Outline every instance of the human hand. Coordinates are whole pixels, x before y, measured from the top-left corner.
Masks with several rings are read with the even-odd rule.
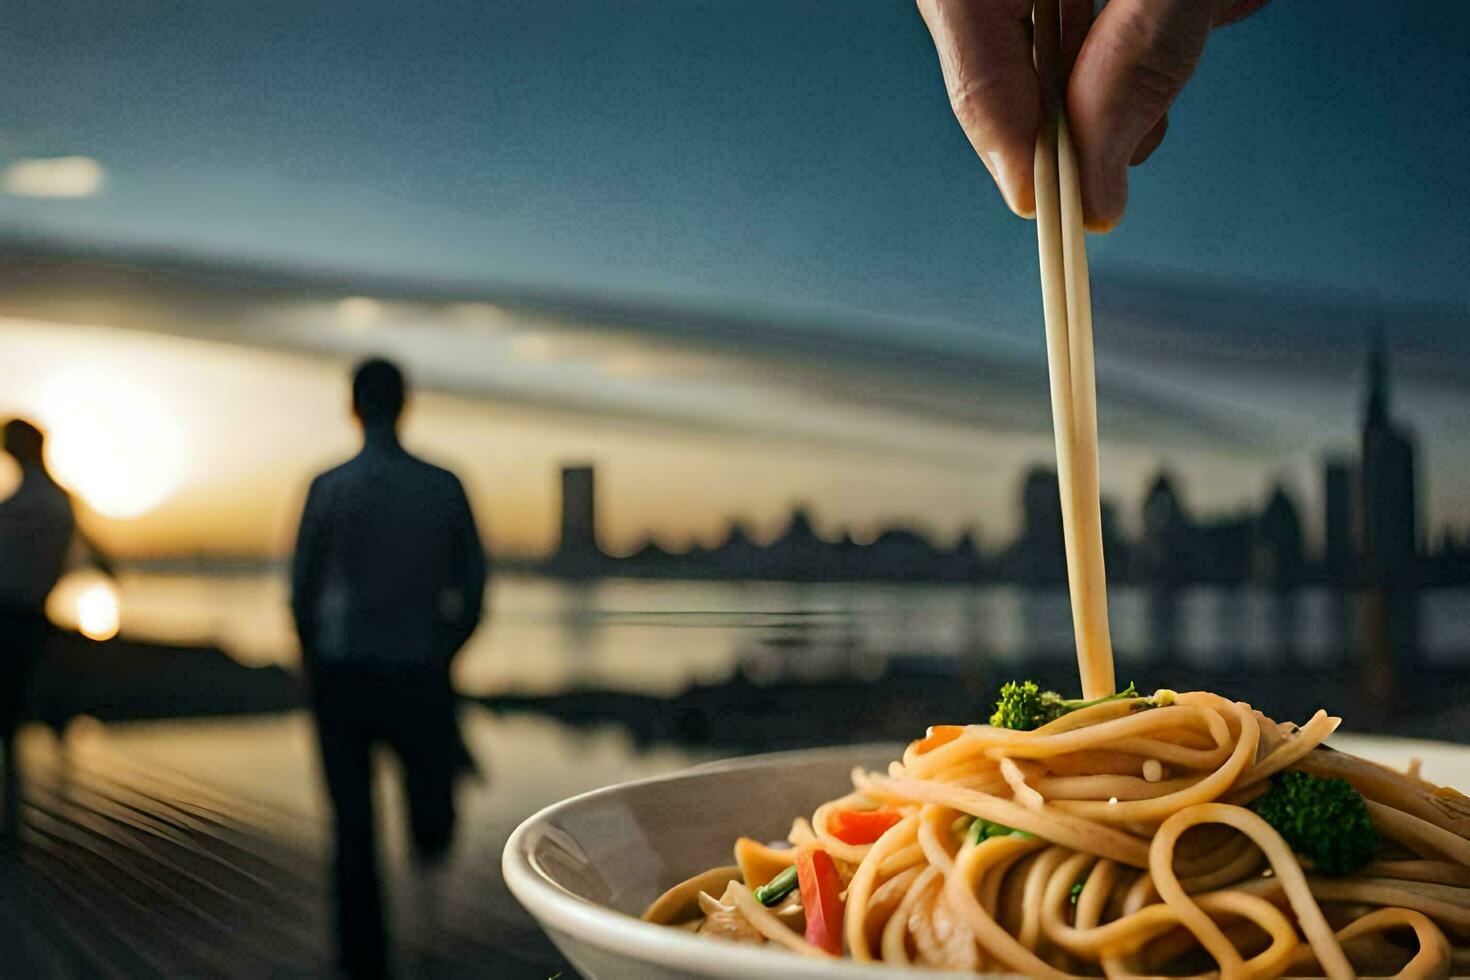
[[[1064,101],[1072,138],[1077,149],[1085,220],[1090,231],[1108,231],[1121,220],[1128,197],[1127,167],[1143,163],[1160,144],[1168,125],[1167,109],[1195,70],[1210,30],[1244,17],[1266,5],[1267,0],[1111,0],[1093,21],[1091,0],[1060,0],[1062,65],[1071,69]],[[917,0],[935,42],[953,110],[1012,211],[1024,217],[1034,216],[1033,157],[1042,114],[1041,88],[1032,61],[1031,16],[1033,0]]]

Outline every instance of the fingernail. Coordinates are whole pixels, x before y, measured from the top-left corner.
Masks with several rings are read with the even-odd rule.
[[[1083,177],[1083,195],[1087,230],[1101,233],[1109,231],[1118,225],[1122,218],[1128,200],[1127,153],[1120,156],[1115,152],[1108,152],[1101,160],[1095,159],[1084,164]]]
[[[981,152],[977,154],[986,168],[992,179],[1000,188],[1000,181],[996,164],[993,158],[997,155],[993,152]]]
[[[1000,189],[1006,205],[1018,216],[1029,219],[1034,217],[1035,209],[1033,181],[1030,164],[1023,167],[1012,161],[1008,161],[1001,153],[990,154],[991,159],[987,159],[986,164]]]

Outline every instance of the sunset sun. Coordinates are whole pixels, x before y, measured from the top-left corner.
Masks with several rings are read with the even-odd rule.
[[[70,373],[58,376],[42,389],[40,415],[48,430],[47,461],[56,478],[99,514],[116,519],[135,518],[156,508],[179,486],[185,456],[182,431],[166,405],[141,387],[99,374]]]

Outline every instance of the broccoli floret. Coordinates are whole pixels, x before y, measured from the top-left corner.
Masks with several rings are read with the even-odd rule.
[[[1131,683],[1126,689],[1115,694],[1092,700],[1065,699],[1054,691],[1042,691],[1036,683],[1029,681],[1007,682],[1002,688],[990,721],[991,726],[1020,730],[1033,730],[1070,712],[1104,702],[1139,697],[1135,685]]]
[[[1059,704],[1061,698],[1051,692],[1045,692],[1051,697],[1045,697],[1037,684],[1031,681],[1016,682],[1012,681],[1003,685],[990,720],[992,726],[1021,730],[1029,730],[1037,727],[1056,716],[1051,713],[1053,700]]]
[[[1380,835],[1372,823],[1362,796],[1344,778],[1322,778],[1291,769],[1273,777],[1270,790],[1254,802],[1253,809],[1275,829],[1295,852],[1311,859],[1317,871],[1334,877],[1350,874],[1372,860],[1380,845]]]

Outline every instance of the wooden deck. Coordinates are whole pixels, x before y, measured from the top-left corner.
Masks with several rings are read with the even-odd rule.
[[[332,975],[327,898],[326,833],[322,818],[248,797],[197,778],[103,750],[28,753],[20,839],[0,854],[0,918],[7,934],[0,967],[2,977],[296,977]],[[507,936],[501,918],[488,910],[484,895],[502,892],[495,864],[458,862],[429,902],[395,871],[388,887],[399,893],[399,920],[416,904],[415,921],[395,921],[397,976],[548,977],[562,967],[548,945],[536,935]]]

